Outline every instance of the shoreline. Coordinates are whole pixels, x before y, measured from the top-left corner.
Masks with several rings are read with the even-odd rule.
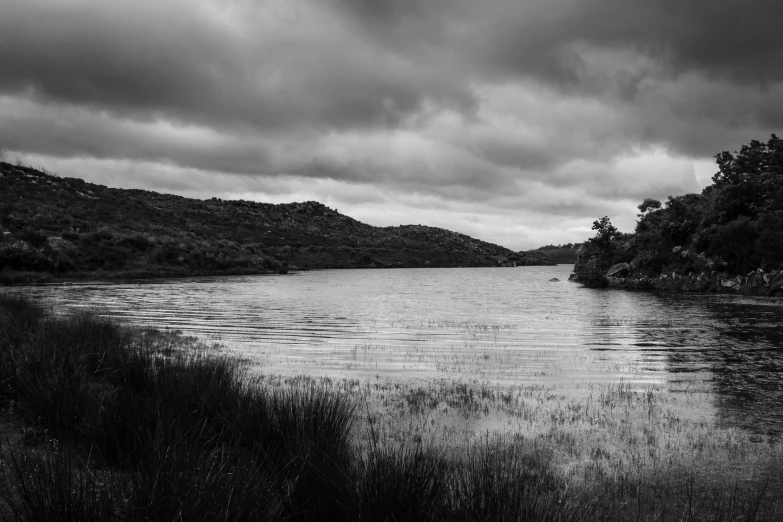
[[[29,286],[66,285],[76,283],[93,283],[98,284],[102,283],[135,282],[145,281],[150,282],[169,279],[183,279],[197,277],[212,277],[258,275],[282,275],[306,271],[307,270],[291,269],[286,271],[264,270],[253,270],[209,271],[198,271],[185,273],[177,271],[169,273],[163,272],[129,271],[115,272],[77,273],[73,275],[61,276],[45,272],[0,272],[0,286]]]
[[[364,270],[433,269],[486,268],[490,269],[505,268],[520,268],[542,266],[559,266],[557,265],[536,265],[465,267],[460,266],[450,267],[354,267],[332,268],[314,268],[310,269],[292,268],[284,270],[238,270],[218,271],[174,272],[170,273],[160,272],[129,271],[97,273],[78,273],[72,276],[59,276],[46,272],[0,272],[0,286],[29,286],[66,285],[74,283],[106,283],[149,281],[203,277],[243,276],[254,275],[283,275],[331,270]]]
[[[598,275],[576,265],[568,281],[578,282],[588,287],[603,287],[632,290],[670,292],[681,293],[735,295],[758,297],[779,298],[783,297],[783,270],[774,270],[767,272],[760,270],[751,272],[744,276],[740,275],[732,276],[725,272],[679,273],[675,270],[655,276],[635,275],[628,263],[619,263],[609,268],[605,274]]]

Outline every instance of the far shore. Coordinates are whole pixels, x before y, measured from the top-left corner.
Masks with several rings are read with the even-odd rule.
[[[304,269],[294,267],[283,270],[255,269],[233,269],[221,271],[113,271],[75,272],[64,274],[53,274],[49,272],[11,271],[0,271],[0,286],[13,286],[60,285],[72,283],[94,283],[109,282],[114,283],[131,282],[153,282],[157,280],[182,279],[200,277],[244,276],[255,275],[282,275],[330,270],[388,270],[413,268],[418,269],[429,269],[434,267],[366,267],[334,268],[320,268]],[[474,267],[478,268],[522,268],[526,266],[557,266],[555,265],[521,265],[516,267]],[[470,268],[468,267],[442,267],[446,268]]]

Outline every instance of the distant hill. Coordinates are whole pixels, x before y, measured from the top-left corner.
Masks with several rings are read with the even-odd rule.
[[[200,200],[142,190],[113,189],[74,178],[63,178],[31,168],[0,162],[0,274],[5,281],[46,279],[52,277],[138,277],[271,272],[295,269],[431,267],[477,266],[484,267],[554,264],[547,256],[534,252],[518,252],[440,228],[417,225],[378,228],[358,221],[316,202],[273,204],[239,200]]]
[[[544,255],[556,263],[561,264],[574,264],[576,261],[576,254],[582,243],[574,243],[576,244],[556,245],[558,246],[550,245],[544,246],[532,251],[527,251],[530,253]]]

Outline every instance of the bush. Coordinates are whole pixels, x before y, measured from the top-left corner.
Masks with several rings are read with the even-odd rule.
[[[28,227],[26,227],[19,236],[22,240],[26,241],[31,245],[36,248],[40,248],[44,247],[47,243],[47,237],[46,233],[42,230],[38,230],[36,231]]]
[[[143,252],[147,250],[152,244],[150,240],[145,235],[141,234],[137,234],[133,236],[123,238],[122,242],[128,245],[132,248]]]

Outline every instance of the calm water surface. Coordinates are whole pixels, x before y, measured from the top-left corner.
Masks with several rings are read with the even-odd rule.
[[[783,433],[783,303],[777,300],[708,295],[664,295],[624,291],[587,289],[567,281],[572,265],[549,267],[319,271],[288,275],[181,279],[151,283],[83,284],[18,289],[64,312],[84,307],[131,324],[170,328],[237,350],[271,373],[408,381],[442,379],[512,384],[541,383],[577,393],[592,385],[630,383],[637,388],[655,388],[674,393],[692,393],[704,402],[705,417],[760,432]]]

